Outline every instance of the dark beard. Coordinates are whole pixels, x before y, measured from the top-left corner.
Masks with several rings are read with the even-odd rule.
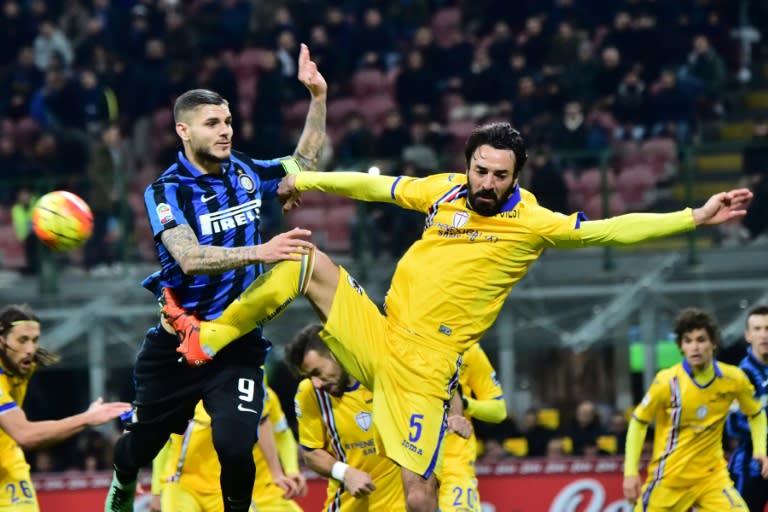
[[[351,388],[351,378],[346,372],[342,372],[342,374],[340,377],[338,385],[338,390],[333,392],[328,391],[332,396],[337,397],[341,397],[350,386]]]
[[[209,152],[203,149],[194,151],[195,158],[203,165],[214,164],[219,164],[223,163],[227,161],[229,157],[225,158],[221,158],[217,157]]]
[[[467,201],[472,210],[481,215],[486,216],[493,216],[499,213],[501,209],[501,202],[492,191],[489,191],[474,193],[470,191],[467,197]],[[493,199],[494,203],[478,203],[476,198],[486,198]]]

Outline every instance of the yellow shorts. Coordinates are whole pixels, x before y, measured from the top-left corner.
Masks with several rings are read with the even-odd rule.
[[[270,498],[262,497],[257,499],[254,495],[251,509],[252,511],[261,512],[302,512],[302,508],[297,503],[292,500],[287,500],[281,497],[275,498]]]
[[[162,510],[178,512],[224,512],[222,493],[201,493],[187,487],[182,486],[177,482],[171,482],[164,487],[161,494],[161,506]]]
[[[461,365],[460,354],[448,351],[443,352],[420,344],[410,339],[406,331],[390,323],[367,296],[362,287],[341,267],[340,279],[331,309],[321,337],[345,370],[374,393],[373,418],[380,436],[377,445],[379,452],[403,467],[426,478],[440,469],[440,453],[447,426],[446,419],[447,403],[458,382],[458,372]]]
[[[480,512],[482,509],[477,486],[477,479],[472,471],[468,471],[463,474],[456,473],[449,470],[446,463],[446,467],[441,477],[439,493],[439,510],[442,512]]]
[[[635,512],[670,512],[687,511],[695,506],[696,512],[719,512],[732,511],[748,512],[748,508],[728,476],[717,475],[717,478],[708,478],[695,487],[681,488],[673,488],[667,487],[660,483],[653,485],[647,483],[643,486],[640,499],[635,506]]]
[[[15,471],[16,478],[3,479],[0,485],[0,511],[5,512],[39,512],[39,507],[36,494],[29,474],[28,465],[26,471]]]

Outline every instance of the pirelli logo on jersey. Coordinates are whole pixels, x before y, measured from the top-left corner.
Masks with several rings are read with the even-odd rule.
[[[199,216],[199,222],[201,235],[210,235],[229,230],[239,226],[247,225],[259,218],[261,203],[261,199],[255,199],[244,204],[210,213]]]

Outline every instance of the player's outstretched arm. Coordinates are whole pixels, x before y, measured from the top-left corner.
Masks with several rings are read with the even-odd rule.
[[[313,190],[326,192],[358,200],[373,202],[383,202],[397,204],[392,194],[393,186],[398,178],[391,176],[372,175],[360,172],[339,172],[327,173],[306,171],[298,174],[287,175],[281,181],[278,187],[277,194],[279,199],[284,205],[284,210],[290,210],[293,205],[289,199],[298,193]]]
[[[253,246],[229,248],[223,247],[200,245],[194,232],[186,223],[162,232],[161,239],[162,243],[178,263],[185,274],[217,274],[256,263],[265,263],[269,264],[287,260],[299,261],[301,252],[308,252],[314,245],[305,238],[311,237],[311,231],[298,228],[277,235],[267,242],[262,244]]]
[[[118,417],[122,414],[131,410],[131,404],[123,402],[105,402],[100,398],[91,404],[85,412],[58,420],[37,421],[33,422],[28,420],[23,410],[18,406],[0,415],[0,428],[16,441],[23,449],[28,450],[36,449],[62,441],[82,431],[87,427],[103,424]]]
[[[286,477],[278,457],[277,450],[275,443],[273,426],[267,417],[261,423],[259,427],[259,438],[258,445],[261,450],[263,455],[272,475],[273,482],[284,491],[284,499],[291,499],[298,496],[300,490],[293,479]]]
[[[639,462],[643,444],[647,431],[648,425],[639,421],[633,417],[630,422],[626,438],[624,471],[623,492],[625,499],[634,504],[640,495],[641,485],[641,480],[639,474]]]
[[[361,471],[338,460],[329,453],[321,449],[313,449],[303,451],[305,461],[310,468],[321,476],[328,478],[333,478],[342,482],[351,495],[356,498],[368,495],[376,489],[376,487],[371,478],[366,472]]]
[[[312,96],[304,127],[298,143],[293,155],[299,162],[303,168],[313,170],[317,168],[318,159],[323,146],[326,132],[326,110],[327,84],[323,76],[318,69],[316,63],[311,60],[309,48],[302,43],[298,61],[298,78],[301,83],[306,86]]]

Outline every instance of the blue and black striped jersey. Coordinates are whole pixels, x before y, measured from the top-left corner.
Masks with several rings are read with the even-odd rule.
[[[743,486],[742,481],[745,477],[760,478],[760,464],[752,458],[752,448],[751,435],[747,417],[739,411],[732,411],[727,419],[726,430],[728,436],[739,441],[739,445],[734,451],[729,462],[729,470],[737,487],[741,491]],[[768,365],[762,364],[754,355],[750,346],[747,355],[738,365],[743,370],[755,388],[755,396],[768,413]]]
[[[275,197],[279,181],[285,173],[280,160],[255,160],[243,153],[233,151],[230,161],[222,164],[224,170],[219,176],[201,172],[179,150],[176,162],[163,172],[145,191],[144,200],[162,270],[144,279],[143,285],[158,296],[161,288],[168,287],[172,289],[185,309],[196,312],[203,319],[215,318],[256,279],[263,270],[261,265],[250,265],[218,274],[186,275],[162,243],[161,233],[182,224],[190,225],[201,245],[225,247],[241,247],[259,244],[261,240],[259,231],[262,202]]]

